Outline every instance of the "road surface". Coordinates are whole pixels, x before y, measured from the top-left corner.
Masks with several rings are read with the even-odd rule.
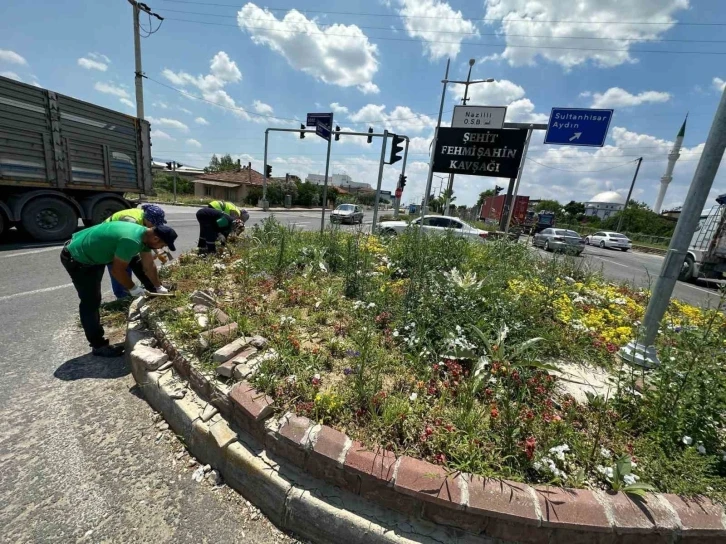
[[[0,524],[5,542],[59,541],[188,542],[252,542],[265,544],[290,540],[261,516],[251,512],[235,493],[192,482],[187,458],[175,459],[182,448],[167,433],[159,439],[150,408],[136,394],[132,377],[121,359],[101,360],[88,356],[88,349],[77,323],[77,296],[59,260],[60,244],[49,245],[25,243],[13,231],[0,248],[0,422]],[[656,256],[587,248],[584,257],[591,266],[602,267],[605,277],[645,284],[649,275],[656,276],[662,259]],[[194,208],[166,206],[168,221],[179,233],[178,249],[187,250],[196,245],[198,232]],[[695,304],[714,304],[718,297],[714,290],[679,283],[676,295]],[[280,221],[307,229],[320,228],[320,212],[286,212],[275,215]],[[253,210],[250,225],[270,214]],[[110,284],[106,276],[103,288],[106,300],[111,298]]]

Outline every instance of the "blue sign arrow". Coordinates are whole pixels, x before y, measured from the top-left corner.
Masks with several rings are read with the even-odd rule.
[[[549,144],[580,146],[590,146],[603,147],[613,113],[613,109],[586,109],[564,108],[552,108],[544,143]]]
[[[333,113],[308,113],[307,116],[306,125],[310,127],[315,127],[318,121],[329,127],[332,127],[333,117]]]
[[[318,121],[316,125],[316,134],[329,142],[331,135],[331,130],[329,126],[327,126],[320,121]]]

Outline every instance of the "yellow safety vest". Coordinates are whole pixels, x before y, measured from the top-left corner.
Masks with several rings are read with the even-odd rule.
[[[235,213],[240,216],[241,214],[240,210],[234,204],[224,201],[213,201],[209,203],[209,206],[213,208],[228,214]]]
[[[120,221],[126,221],[130,222],[129,218],[133,219],[138,225],[144,226],[144,210],[137,208],[132,208],[119,211],[115,213],[105,220],[105,222]]]

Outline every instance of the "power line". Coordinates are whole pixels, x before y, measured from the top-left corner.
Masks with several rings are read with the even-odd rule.
[[[507,19],[506,23],[530,23],[534,24],[545,23],[566,23],[589,24],[625,25],[674,26],[726,26],[726,22],[722,23],[714,22],[686,22],[676,21],[664,22],[642,21],[621,21],[617,20],[605,21],[589,21],[562,19]],[[276,8],[265,7],[265,11],[276,12],[287,12],[293,9],[302,13],[310,13],[334,15],[366,16],[375,17],[390,17],[408,19],[452,19],[459,20],[463,18],[472,21],[505,22],[500,18],[465,17],[461,15],[456,17],[449,17],[414,15],[405,15],[398,13],[370,13],[303,9],[296,7]],[[199,2],[187,0],[163,0],[168,3],[188,4],[219,7],[231,7],[239,10],[239,4],[230,4]]]
[[[595,36],[565,36],[522,34],[515,34],[507,33],[506,36],[496,32],[490,33],[481,33],[477,31],[469,32],[442,30],[424,30],[428,34],[449,34],[467,36],[486,36],[506,38],[516,37],[531,38],[554,39],[593,40],[604,40],[626,42],[666,42],[689,43],[726,43],[726,40],[703,40],[668,38],[618,38]],[[222,18],[230,18],[230,15],[170,9],[165,8],[166,12]],[[382,26],[370,26],[355,24],[358,29],[391,31],[396,32],[409,30],[404,27]],[[339,23],[329,24],[323,24],[313,21],[308,23],[294,22],[295,26],[331,27]],[[245,21],[270,21],[265,18],[245,18]],[[291,24],[284,21],[278,21],[279,24]]]
[[[529,157],[526,157],[526,160],[534,163],[546,168],[563,171],[570,172],[580,172],[584,173],[593,172],[602,172],[618,168],[636,161],[630,160],[611,167],[595,170],[577,170],[565,169],[544,164],[537,161]]]
[[[375,40],[384,41],[425,43],[454,44],[459,45],[462,41],[429,40],[412,38],[398,38],[375,36],[353,36],[349,34],[343,34],[305,31],[285,30],[273,27],[266,27],[250,26],[240,27],[235,24],[217,23],[204,21],[174,18],[166,17],[167,20],[197,24],[219,26],[250,30],[266,30],[285,33],[343,37],[350,39]],[[483,47],[532,49],[570,50],[598,52],[618,52],[641,53],[668,54],[726,55],[726,51],[722,52],[710,51],[658,50],[619,48],[592,48],[512,44],[500,44],[481,42],[467,42],[467,45]]]

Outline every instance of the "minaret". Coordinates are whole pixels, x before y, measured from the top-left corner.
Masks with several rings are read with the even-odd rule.
[[[684,137],[687,119],[687,115],[677,136],[673,147],[668,156],[668,165],[665,173],[661,179],[661,185],[657,199],[653,209],[655,213],[660,214],[663,201],[669,184],[672,180],[672,175],[674,168],[676,162],[680,156],[680,151]]]

